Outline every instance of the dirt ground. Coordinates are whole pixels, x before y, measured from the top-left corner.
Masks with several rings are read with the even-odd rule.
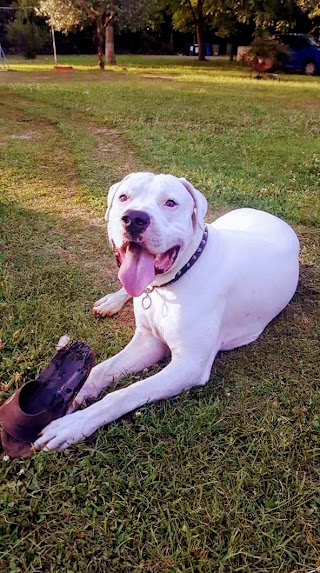
[[[50,81],[56,81],[60,82],[67,81],[78,82],[93,81],[114,81],[122,78],[126,76],[125,72],[121,73],[117,72],[117,73],[106,71],[101,72],[100,70],[85,71],[77,70],[55,70],[55,69],[39,72],[24,72],[12,70],[1,70],[0,77],[0,84],[17,83],[36,83]]]

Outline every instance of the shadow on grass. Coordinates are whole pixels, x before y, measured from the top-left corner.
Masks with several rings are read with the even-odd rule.
[[[4,345],[2,352],[2,380],[5,384],[5,391],[19,383],[21,377],[37,370],[51,357],[59,337],[67,331],[73,339],[86,340],[95,350],[99,359],[119,351],[133,333],[133,320],[124,319],[129,309],[117,318],[106,322],[95,319],[92,315],[92,305],[95,300],[118,287],[116,279],[116,265],[108,249],[104,226],[91,225],[81,220],[66,220],[41,212],[29,211],[14,203],[0,202],[0,213],[2,253],[2,276],[3,292],[1,306],[2,316],[0,337]]]
[[[27,344],[36,339],[38,345],[54,343],[64,331],[79,339],[89,338],[94,340],[96,353],[102,356],[119,351],[133,331],[134,326],[133,315],[129,306],[113,320],[99,321],[92,319],[91,310],[93,301],[101,296],[118,288],[116,265],[111,254],[108,250],[105,230],[100,226],[87,224],[82,220],[65,220],[45,213],[27,210],[12,202],[6,205],[3,201],[0,205],[0,218],[2,225],[4,294],[3,303],[3,319],[4,340],[16,339]],[[212,380],[223,377],[246,377],[254,371],[256,377],[274,378],[294,369],[305,352],[311,351],[310,360],[306,365],[307,370],[314,371],[314,344],[316,340],[319,316],[317,304],[318,292],[314,286],[319,282],[315,265],[301,265],[300,279],[297,291],[289,305],[266,329],[258,341],[234,351],[220,354],[213,367]],[[109,335],[107,349],[104,341],[100,338],[104,331],[114,330],[116,342],[112,343]],[[9,342],[9,347],[17,346]]]

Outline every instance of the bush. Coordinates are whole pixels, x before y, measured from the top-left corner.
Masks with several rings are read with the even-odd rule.
[[[48,39],[48,32],[44,28],[28,18],[18,14],[17,18],[8,24],[7,29],[7,37],[8,41],[16,46],[18,51],[21,51],[27,59],[34,59],[39,51],[40,51]]]
[[[260,33],[257,33],[247,52],[245,56],[246,61],[251,64],[256,63],[264,63],[270,67],[280,65],[283,58],[285,57],[289,57],[289,52],[281,42],[275,38],[271,37],[268,33],[264,32]]]

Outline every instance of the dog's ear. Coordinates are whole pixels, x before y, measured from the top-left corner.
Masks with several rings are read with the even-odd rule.
[[[112,205],[115,194],[119,187],[126,179],[130,177],[131,174],[129,174],[120,181],[111,186],[108,193],[107,202],[107,209],[104,217],[106,221],[108,221],[109,215]]]
[[[109,215],[112,205],[115,194],[121,182],[118,182],[116,183],[110,187],[108,194],[107,203],[107,209],[104,217],[106,221],[108,221]]]
[[[204,227],[204,218],[207,211],[208,206],[207,201],[205,197],[201,192],[194,188],[192,184],[183,177],[178,179],[184,186],[191,195],[194,201],[195,205],[195,209],[193,217],[194,217],[194,223],[199,225],[203,230]]]

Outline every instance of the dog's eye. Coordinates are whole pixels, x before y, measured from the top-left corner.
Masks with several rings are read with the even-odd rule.
[[[165,205],[169,207],[173,207],[177,205],[177,204],[174,200],[170,199],[166,201]]]
[[[123,194],[119,196],[119,201],[121,202],[125,202],[127,199],[127,195]]]

